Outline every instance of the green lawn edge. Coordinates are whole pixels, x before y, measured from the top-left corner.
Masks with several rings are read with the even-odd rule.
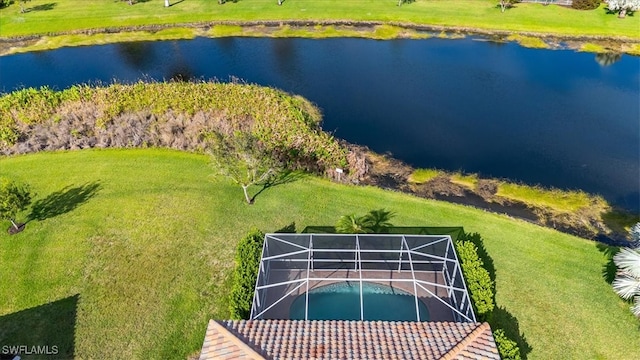
[[[500,316],[510,318],[531,348],[528,359],[632,359],[640,357],[637,341],[638,321],[630,313],[628,304],[618,298],[605,279],[610,262],[604,248],[595,243],[515,219],[471,208],[374,188],[343,185],[311,176],[261,192],[253,206],[245,205],[240,188],[225,179],[214,178],[206,156],[164,149],[117,150],[111,149],[24,155],[0,159],[0,175],[30,183],[40,204],[66,204],[65,212],[52,205],[42,218],[28,223],[25,231],[14,236],[0,232],[0,261],[5,275],[0,280],[0,342],[6,343],[9,324],[68,345],[63,333],[40,332],[57,308],[74,317],[74,324],[65,327],[71,334],[73,355],[78,358],[123,358],[182,359],[200,349],[208,318],[228,318],[227,293],[236,242],[254,226],[269,233],[295,222],[298,231],[313,225],[333,225],[342,214],[361,213],[383,207],[396,212],[395,226],[463,226],[466,232],[479,232],[496,270],[497,302],[501,307]],[[8,228],[9,222],[1,222],[0,227]]]

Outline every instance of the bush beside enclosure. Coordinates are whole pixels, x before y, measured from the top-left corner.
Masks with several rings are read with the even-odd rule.
[[[230,295],[230,311],[232,319],[249,319],[252,305],[264,240],[264,233],[258,230],[252,230],[238,243],[235,256],[235,266],[233,276],[233,282]]]
[[[492,328],[494,336],[501,358],[507,360],[517,360],[521,359],[520,350],[516,341],[508,338],[504,331],[498,327],[492,316],[496,307],[495,296],[496,289],[495,284],[487,267],[479,253],[478,244],[482,244],[482,239],[479,233],[475,233],[471,234],[463,233],[456,239],[455,244],[456,250],[460,264],[478,321],[488,321]]]

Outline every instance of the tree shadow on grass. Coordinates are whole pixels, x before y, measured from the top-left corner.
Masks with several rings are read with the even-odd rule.
[[[25,358],[52,359],[74,359],[75,330],[77,309],[79,294],[42,305],[5,315],[0,316],[0,344],[3,345],[1,359],[12,359],[17,355],[23,356],[31,354]]]
[[[306,175],[305,173],[298,171],[285,171],[278,174],[274,177],[270,179],[263,183],[259,184],[261,188],[251,199],[252,204],[258,195],[267,190],[273,187],[280,185],[291,183],[299,180],[305,177]]]
[[[34,220],[42,221],[71,211],[95,196],[102,186],[97,182],[91,182],[83,185],[74,187],[68,186],[61,190],[53,193],[42,199],[35,202],[27,219],[28,222]]]
[[[619,251],[618,247],[606,245],[605,244],[597,243],[596,245],[597,249],[605,255],[607,262],[602,268],[602,277],[608,284],[612,284],[616,276],[617,268],[613,260],[614,255]]]
[[[47,4],[43,4],[27,8],[24,11],[24,13],[32,12],[37,11],[44,11],[53,10],[57,5],[57,3],[45,3]]]

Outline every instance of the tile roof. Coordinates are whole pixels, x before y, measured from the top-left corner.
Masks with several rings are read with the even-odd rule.
[[[500,359],[489,325],[485,323],[430,322],[353,321],[333,320],[308,321],[301,320],[266,320],[210,321],[199,360],[220,359],[446,359]]]

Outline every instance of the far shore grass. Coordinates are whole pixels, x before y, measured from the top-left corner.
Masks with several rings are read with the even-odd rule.
[[[610,275],[610,249],[595,243],[515,219],[464,206],[420,198],[379,188],[341,185],[312,175],[262,191],[251,207],[244,202],[241,188],[225,178],[214,178],[207,156],[162,149],[112,149],[46,153],[0,158],[0,175],[31,184],[39,210],[23,232],[10,237],[6,232],[9,221],[0,221],[0,259],[3,274],[0,278],[0,344],[60,344],[65,358],[94,359],[184,359],[200,350],[208,320],[228,318],[228,289],[236,242],[254,227],[270,233],[294,222],[298,231],[309,225],[334,225],[341,215],[385,208],[397,214],[392,223],[398,226],[463,226],[466,232],[480,232],[496,273],[498,323],[507,324],[526,340],[528,359],[640,359],[640,349],[637,345],[639,321],[630,313],[629,304],[618,298],[605,278]],[[19,216],[23,222],[30,213],[29,209]]]
[[[544,47],[544,42],[536,37],[555,36],[579,38],[590,37],[587,42],[611,42],[614,48],[624,52],[640,53],[640,17],[634,15],[620,20],[613,14],[608,14],[605,5],[595,10],[583,11],[554,5],[520,4],[504,13],[500,12],[495,0],[458,0],[454,1],[420,0],[400,6],[393,0],[289,0],[279,7],[274,0],[244,0],[220,5],[213,0],[170,1],[173,5],[165,9],[163,0],[150,0],[129,6],[126,1],[74,0],[55,2],[44,0],[33,0],[26,4],[27,12],[21,14],[17,3],[0,10],[0,39],[32,35],[45,36],[37,44],[29,43],[29,51],[76,45],[87,45],[111,42],[150,40],[185,39],[201,36],[264,36],[317,37],[354,36],[381,39],[404,37],[414,38],[435,35],[441,30],[456,31],[478,31],[484,33],[516,34],[508,40],[521,42],[524,46]],[[238,25],[265,22],[292,22],[310,26],[298,28],[284,24],[272,29],[251,27],[247,30]],[[369,29],[321,24],[336,21],[365,24],[374,23],[379,26]],[[432,26],[431,34],[405,28],[405,26]],[[178,29],[163,29],[168,26]]]
[[[497,196],[521,202],[530,206],[536,206],[548,208],[554,211],[561,212],[575,212],[583,208],[596,205],[603,210],[610,207],[602,197],[577,190],[564,190],[552,188],[545,188],[535,185],[530,185],[514,183],[502,180],[492,179],[485,179],[495,181],[497,185]],[[478,174],[451,173],[443,170],[422,168],[416,170],[409,176],[408,181],[414,184],[423,184],[428,182],[439,176],[447,176],[452,183],[460,185],[470,190],[474,190],[477,185],[479,179]]]

